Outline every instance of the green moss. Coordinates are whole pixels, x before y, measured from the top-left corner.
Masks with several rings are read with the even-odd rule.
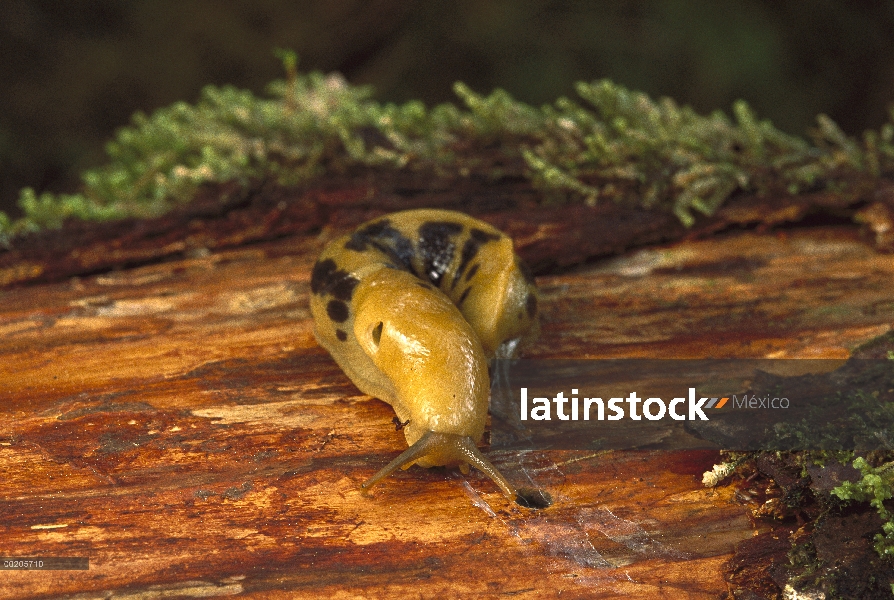
[[[874,548],[889,566],[894,563],[894,483],[894,404],[891,400],[894,333],[889,332],[855,348],[853,359],[832,374],[816,376],[805,388],[811,389],[819,379],[829,376],[842,391],[828,398],[816,399],[806,420],[780,423],[770,430],[762,445],[766,451],[724,454],[724,464],[746,472],[771,454],[775,463],[800,467],[800,477],[809,482],[807,495],[790,496],[785,501],[793,510],[808,504],[811,498],[819,503],[819,512],[814,515],[815,522],[828,518],[841,518],[842,507],[849,503],[863,502],[869,506],[853,507],[855,511],[877,510],[883,524],[874,537]],[[801,546],[795,546],[791,555],[793,572],[799,574],[794,583],[816,586],[821,582],[810,578],[816,570],[809,552],[812,542],[808,540]],[[715,466],[715,473],[705,473],[705,482],[714,485],[720,480],[716,475],[729,476],[729,469]],[[829,477],[815,477],[816,467],[836,469]],[[824,448],[823,450],[775,451],[770,448]],[[792,390],[776,388],[770,395],[789,396]],[[835,467],[852,464],[854,471]],[[793,385],[806,382],[794,377]],[[829,490],[831,481],[842,482]],[[825,565],[824,570],[835,569],[834,565]]]
[[[883,521],[882,532],[874,536],[874,547],[880,556],[894,558],[894,513],[885,503],[894,497],[894,461],[890,460],[893,450],[889,439],[878,439],[884,449],[871,453],[865,457],[859,456],[854,459],[852,466],[861,473],[858,481],[846,481],[831,490],[831,494],[842,501],[850,501],[867,502],[877,510]],[[880,347],[884,350],[884,345],[891,345],[892,334],[888,333],[859,347],[858,351],[871,351]],[[894,360],[894,351],[887,349],[886,354],[887,360]],[[868,458],[875,462],[875,467],[871,464]],[[867,417],[872,418],[868,412]]]
[[[266,98],[230,87],[206,87],[197,104],[177,103],[147,116],[139,112],[108,146],[109,163],[84,173],[82,192],[70,195],[37,194],[25,188],[19,201],[25,216],[15,222],[0,212],[0,244],[21,232],[57,227],[67,218],[94,219],[155,216],[191,199],[201,183],[267,178],[291,185],[352,167],[428,169],[443,173],[499,175],[497,164],[524,164],[524,173],[547,192],[543,197],[591,203],[607,200],[672,211],[688,226],[696,213],[710,214],[734,192],[795,194],[820,188],[848,192],[857,180],[894,174],[894,118],[877,132],[867,132],[861,143],[848,137],[827,117],[820,115],[812,143],[782,133],[756,117],[744,101],[733,105],[733,120],[719,111],[704,117],[665,98],[657,101],[606,80],[576,85],[581,102],[563,98],[539,109],[517,101],[501,89],[483,97],[459,82],[454,88],[465,108],[447,104],[428,108],[418,101],[397,105],[374,102],[369,88],[348,85],[340,75],[298,74],[295,54],[281,50],[287,79],[270,84]]]
[[[894,513],[885,505],[886,501],[894,498],[894,461],[885,463],[877,467],[873,467],[862,457],[857,457],[853,463],[853,467],[861,472],[861,479],[855,482],[845,481],[830,492],[840,500],[867,502],[876,509],[883,520],[882,533],[876,534],[874,539],[876,551],[882,556],[894,557]]]

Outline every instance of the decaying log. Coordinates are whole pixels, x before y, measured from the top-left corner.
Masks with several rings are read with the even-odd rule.
[[[618,254],[633,248],[687,238],[695,239],[719,232],[744,228],[762,230],[817,219],[821,222],[862,223],[865,234],[880,250],[894,250],[894,183],[882,179],[874,189],[846,196],[824,193],[776,198],[743,196],[732,199],[713,216],[700,219],[688,230],[671,213],[604,202],[591,207],[575,204],[543,206],[538,193],[527,181],[516,179],[485,181],[478,178],[439,178],[398,172],[388,179],[365,173],[326,180],[298,188],[285,188],[262,181],[246,187],[235,182],[206,186],[193,202],[162,217],[142,220],[130,219],[101,224],[70,221],[61,232],[50,231],[19,237],[9,249],[0,250],[0,287],[31,282],[49,282],[201,254],[208,251],[230,249],[289,236],[314,234],[323,229],[344,232],[371,218],[393,211],[421,207],[460,210],[487,220],[515,238],[519,252],[539,275],[594,259]]]
[[[252,198],[235,193],[223,204],[206,203],[150,222],[86,226],[42,250],[24,243],[1,259],[7,289],[0,293],[0,529],[3,554],[10,556],[89,556],[89,571],[5,571],[0,586],[1,598],[209,597],[242,594],[246,597],[435,597],[484,596],[602,598],[627,597],[718,598],[727,588],[725,572],[735,544],[758,533],[728,485],[706,490],[700,479],[719,458],[715,451],[655,452],[534,451],[491,455],[511,479],[529,476],[553,494],[555,505],[541,512],[510,505],[482,474],[412,468],[390,477],[366,497],[358,485],[406,446],[388,405],[360,393],[314,340],[308,310],[309,270],[326,240],[365,219],[398,206],[395,196],[369,200],[366,186],[339,190],[320,190],[283,204],[274,189],[260,188],[267,218],[258,222]],[[628,214],[635,236],[623,242],[568,223],[582,223],[582,208],[559,207],[521,214],[509,191],[478,206],[478,214],[516,235],[523,253],[544,273],[561,266],[565,271],[541,276],[543,333],[528,357],[846,357],[854,346],[890,330],[894,317],[894,255],[878,254],[851,225],[826,225],[777,231],[731,230],[707,239],[687,239],[584,265],[582,259],[685,235],[674,225]]]

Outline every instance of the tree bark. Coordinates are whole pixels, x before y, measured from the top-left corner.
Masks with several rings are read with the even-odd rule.
[[[536,512],[510,504],[482,474],[413,467],[390,477],[364,497],[358,485],[406,447],[387,404],[361,394],[313,339],[308,303],[310,269],[323,245],[336,235],[382,212],[420,205],[465,209],[509,232],[540,275],[542,335],[527,357],[846,357],[856,345],[889,331],[894,318],[894,255],[879,253],[849,220],[869,202],[829,198],[822,223],[775,230],[770,226],[815,212],[821,201],[778,200],[776,218],[743,201],[687,232],[667,215],[614,207],[535,207],[535,193],[524,184],[445,186],[374,185],[359,179],[299,191],[259,184],[247,193],[232,185],[207,190],[204,200],[156,220],[67,227],[63,233],[23,239],[0,259],[6,290],[0,296],[0,447],[2,554],[13,557],[87,556],[87,571],[7,571],[0,582],[0,598],[85,597],[202,597],[242,593],[244,597],[439,596],[616,598],[621,597],[716,598],[727,590],[726,571],[736,543],[765,531],[734,498],[734,484],[705,489],[701,474],[721,459],[715,451],[543,451],[490,454],[510,478],[531,476],[556,499],[550,508]],[[593,259],[662,242],[606,261]]]

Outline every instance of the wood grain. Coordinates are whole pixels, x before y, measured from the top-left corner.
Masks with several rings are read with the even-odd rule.
[[[0,598],[334,597],[423,597],[718,598],[727,588],[724,574],[735,543],[757,533],[729,487],[705,489],[700,478],[719,458],[715,452],[532,452],[491,455],[511,479],[529,476],[552,493],[556,504],[541,512],[508,505],[492,483],[479,474],[414,468],[389,478],[365,498],[358,485],[406,446],[388,405],[360,394],[314,340],[308,310],[309,272],[317,253],[340,227],[307,227],[304,234],[167,257],[161,262],[6,289],[0,297],[0,554],[15,556],[90,556],[89,571],[3,571]],[[746,231],[639,251],[537,279],[542,291],[543,334],[529,357],[845,357],[855,345],[888,331],[894,321],[894,256],[878,254],[852,228],[827,226],[766,233]],[[545,239],[548,232],[532,230],[530,239]]]

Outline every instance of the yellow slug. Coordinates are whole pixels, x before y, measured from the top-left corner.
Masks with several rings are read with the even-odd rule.
[[[509,358],[538,334],[537,291],[531,273],[514,252],[511,239],[486,223],[455,211],[422,209],[395,213],[373,220],[326,246],[312,271],[310,304],[317,339],[361,391],[390,403],[402,424],[409,448],[361,486],[366,490],[398,468],[458,465],[466,473],[470,464],[487,474],[509,499],[530,506],[533,500],[520,493],[478,450],[488,410],[489,386],[488,364],[492,358]]]

